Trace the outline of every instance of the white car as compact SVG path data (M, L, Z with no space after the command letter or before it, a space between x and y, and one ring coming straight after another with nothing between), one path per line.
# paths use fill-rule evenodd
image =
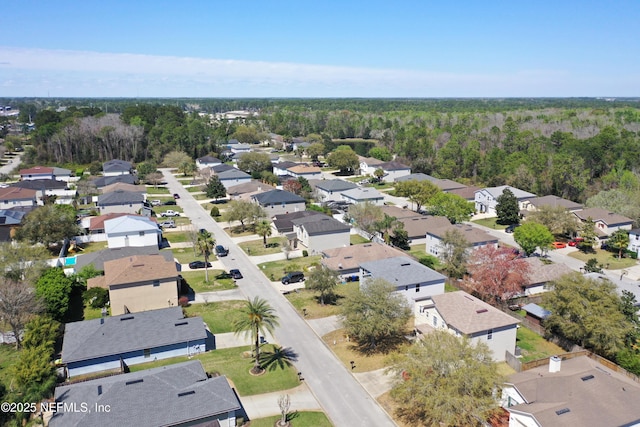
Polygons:
M159 224L160 227L165 228L176 228L175 222L172 220L168 220L160 223Z
M150 203L152 206L159 206L161 205L161 201L156 199L157 200L151 200Z
M176 217L180 216L180 213L172 210L168 210L162 213L161 212L161 217Z

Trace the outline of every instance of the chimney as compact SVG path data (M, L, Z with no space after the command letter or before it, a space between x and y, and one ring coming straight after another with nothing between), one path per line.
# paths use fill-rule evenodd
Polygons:
M550 358L549 365L549 373L553 373L560 372L561 368L561 358L557 356L553 356Z

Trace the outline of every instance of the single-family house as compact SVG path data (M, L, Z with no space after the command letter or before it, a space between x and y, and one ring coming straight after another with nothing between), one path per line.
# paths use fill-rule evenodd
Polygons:
M323 267L332 271L343 279L359 278L360 264L396 257L407 256L404 252L391 246L385 244L374 242L369 243L332 248L323 250L321 263Z
M423 215L412 210L411 209L403 208L393 205L384 205L380 207L381 211L385 214L391 217L398 219L398 220L406 218L422 218Z
M228 164L223 163L218 165L210 167L210 169L212 173L217 175L217 174L231 170L237 170L237 168Z
M226 188L250 182L252 180L251 175L237 169L233 168L222 172L216 173L220 181L224 186Z
M196 165L198 169L203 169L208 168L222 164L221 160L215 157L209 156L208 155L196 159Z
M462 188L452 189L445 191L448 193L457 195L470 202L475 202L475 195L477 191L481 190L481 188L476 186L469 186Z
M618 230L631 230L633 225L633 220L625 216L600 208L588 208L573 212L576 217L581 221L584 222L590 219L594 222L595 230L599 238L606 238Z
M170 262L160 255L137 255L129 257L104 262L104 276L99 276L88 280L87 288L102 287L109 290L111 313L115 315L153 310L168 307L177 306L179 289L178 276L175 262Z
M132 174L133 168L131 162L129 162L117 159L113 159L103 163L103 176L105 177L123 175L128 175Z
M407 301L412 308L416 300L420 300L426 297L437 295L444 293L445 276L419 263L412 258L405 256L395 257L365 262L360 264L360 284L361 286L369 280L379 279L383 279L390 283L396 288L396 292L400 293Z
M488 246L492 246L497 247L499 242L497 238L484 231L466 224L457 224L453 225L449 224L442 227L435 228L427 231L426 238L426 252L435 256L439 256L442 252L444 248L442 243L447 233L456 232L460 233L468 243L468 247L469 251Z
M325 217L326 215L320 212L316 211L298 211L285 214L279 214L273 217L272 218L272 227L277 234L282 235L288 234L294 232L294 225L293 221L302 218L310 217L319 218Z
M570 200L561 198L557 196L551 195L545 196L532 198L525 201L523 205L526 211L534 211L538 210L543 207L552 208L556 208L561 207L565 209L570 212L574 212L583 209L583 205Z
M638 253L639 251L640 253L640 229L635 228L637 229L631 229L629 232L629 244L627 248L627 250Z
M311 145L311 143L303 140L304 139L298 138L294 138L292 142L292 146L291 146L293 151L300 150L304 151L305 150Z
M258 180L253 180L253 179L248 182L231 186L227 190L227 194L231 200L249 200L252 195L261 193L273 190L275 188L273 186L264 183Z
M38 179L36 180L31 180L19 181L10 185L10 187L25 188L32 189L38 191L37 199L41 201L47 198L54 198L56 204L72 204L78 192L74 189L69 189L68 182L54 179Z
M100 189L100 193L104 194L116 191L120 191L137 192L146 195L147 191L146 186L142 185L137 185L120 182L115 183L111 184L105 186Z
M426 174L420 173L416 173L399 177L395 179L395 182L418 181L429 181L440 189L444 192L449 192L452 190L456 190L466 188L467 186L448 179L442 179L436 178Z
M413 173L411 174L399 177L395 179L395 182L416 181L428 181L434 183L439 179L427 174L421 173Z
M563 263L544 263L537 257L529 257L524 259L529 265L529 272L522 286L522 296L527 296L538 295L547 291L548 291L548 283L558 280L564 275L572 273L574 271Z
M0 209L0 242L7 242L13 240L16 231L21 225L26 212L20 210L8 209Z
M315 191L315 198L321 202L336 201L343 200L341 194L342 192L354 189L359 187L354 183L349 181L338 179L333 179L329 180L317 180L309 181L310 185Z
M36 166L34 167L20 170L20 176L22 181L29 180L38 180L42 179L63 181L65 182L69 182L71 175L71 170L57 167Z
M7 209L18 207L35 207L39 205L38 200L38 191L30 188L12 187L7 187L5 188L0 188L0 208Z
M382 180L385 182L394 182L398 178L412 174L410 166L405 165L399 162L394 161L390 161L379 164L375 169L381 169L384 173Z
M251 152L253 148L254 147L250 144L246 144L237 142L238 143L232 144L228 144L228 147L231 152L235 155L237 155L243 153Z
M83 268L88 265L92 265L97 271L104 271L104 264L109 261L132 257L138 255L160 255L168 262L173 262L176 266L177 271L181 264L175 262L172 251L160 251L158 247L148 246L143 247L125 247L109 249L109 248L98 251L86 253L81 253L64 259L64 263L58 266L65 268L65 270L69 269L69 273L78 273Z
M96 204L100 214L114 213L123 212L132 214L145 213L145 195L138 192L133 192L118 190L116 191L99 195Z
M297 241L307 248L311 254L317 254L326 249L338 247L345 247L350 245L350 226L322 213L320 216L305 217L292 220L293 226L293 230L296 234Z
M287 169L289 175L293 176L294 178L298 178L302 177L308 179L317 179L321 178L322 174L321 168L314 166L310 166L304 164L298 165L291 167Z
M200 361L193 360L186 362L118 375L101 378L57 387L55 391L55 402L69 408L91 408L93 411L56 411L49 422L49 427L90 426L155 427L160 425L183 426L205 426L236 427L236 418L242 414L242 405L225 376L210 377L204 370Z
M375 171L381 164L385 163L384 161L374 158L370 157L358 156L359 160L359 167L360 175L364 175L373 176Z
M303 164L289 161L281 161L274 165L273 166L273 173L277 176L283 176L290 175L289 168L295 167Z
M162 232L155 220L145 216L131 215L128 215L104 221L104 227L109 248L130 247L157 246L161 245L162 237Z
M573 358L552 356L547 364L511 375L503 386L502 397L502 405L509 413L509 427L531 426L536 427L612 426L640 426L640 384L617 369L612 369L611 363L603 364L583 354Z
M123 364L127 366L178 356L186 356L202 353L212 348L212 335L207 330L202 317L184 317L181 306L172 307L138 313L129 313L76 322L66 323L62 349L62 362L66 365L67 376L71 377L103 371L120 370Z
M487 187L475 192L475 208L477 212L496 215L496 207L498 202L498 198L503 194L504 190L509 189L515 196L518 202L520 210L525 210L528 200L536 197L536 195L507 185L497 187Z
M494 360L500 362L505 360L507 350L510 354L515 354L517 328L520 321L473 296L463 291L452 292L433 295L429 298L423 298L416 302L414 311L416 328L420 333L425 334L424 339L429 339L428 334L432 329L443 329L457 336L465 336L472 341L481 342L487 345L492 352Z
M253 195L251 200L263 207L269 217L272 218L277 215L289 213L298 211L302 211L306 209L305 203L305 199L293 193L283 190L275 189L267 192Z
M424 243L428 236L428 232L435 230L439 230L450 226L451 224L447 218L443 216L421 215L419 216L410 216L398 219L399 222L402 223L409 239L411 240L413 244Z
M94 180L93 179L93 183L98 190L108 185L116 183L125 183L134 185L138 183L137 175L132 175L126 174L128 175L105 176L99 177Z
M376 189L367 187L358 187L349 190L343 191L340 193L343 201L353 204L368 202L370 202L376 205L380 206L384 204L384 195Z

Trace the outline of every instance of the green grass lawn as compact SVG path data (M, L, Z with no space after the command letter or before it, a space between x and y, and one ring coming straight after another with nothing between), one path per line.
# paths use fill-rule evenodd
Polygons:
M4 385L8 391L13 377L9 373L9 368L17 362L20 352L15 349L15 345L2 344L0 347L0 383Z
M628 268L637 264L637 260L630 258L625 258L619 259L616 253L609 252L601 249L595 249L593 253L585 253L581 251L577 251L569 253L569 256L585 262L592 258L596 258L599 264L601 264L607 269L611 269L611 270Z
M196 194L192 196L197 200L202 200L209 199L205 193L201 193L203 194ZM209 209L210 211L210 208Z
M180 273L190 286L196 293L205 292L226 290L235 288L236 286L232 278L215 278L219 275L224 272L221 270L208 269L209 277L209 282L205 282L205 270L202 269L197 271L185 271Z
M179 243L192 242L191 232L181 231L177 231L179 232L171 232L167 233L164 235L170 243Z
M84 310L84 315L83 319L86 320L101 318L102 316L102 312L100 308L93 308L87 305L85 305ZM110 316L110 309L111 308L107 307L107 312Z
M314 256L304 257L287 260L274 261L260 264L258 266L268 279L272 281L278 281L289 271L303 271L307 276L309 272L308 268L314 264L319 266L321 257L319 254Z
M192 261L199 260L204 261L204 257L195 253L194 252L193 248L176 248L174 249L164 249L161 251L169 251L173 252L174 258L181 264L187 264Z
M161 213L168 211L166 210L171 210L182 213L183 209L179 206L175 205L163 205L161 206L157 206L153 208L153 210L156 214L157 217L161 218ZM172 218L166 218L169 219L174 219Z
M560 354L566 352L562 348L546 340L542 337L531 330L521 325L520 326L517 331L517 338L516 345L522 349L522 362L526 362L549 357L553 355Z
M89 253L99 251L107 248L108 246L108 242L104 241L102 242L90 242L83 244L80 245L81 250L75 251L69 251L70 254L74 254L72 253L78 254Z
M290 389L300 385L295 366L282 369L267 370L263 375L253 376L249 372L253 365L253 359L249 357L251 350L249 346L215 350L193 356L192 360L200 360L206 372L224 375L232 381L241 397ZM136 371L183 362L190 360L186 355L143 364L134 365L130 367L131 371ZM269 351L273 346L265 344L260 351Z
M395 184L396 183L390 182L392 183L384 182L383 183L379 183L371 184L373 183L365 184L364 187L374 188L380 191L392 190L394 188Z
M497 224L497 218L484 218L475 220L471 221L473 222L486 227L499 230L503 230L507 228L507 225L503 225Z
M267 247L264 246L262 238L255 240L239 243L238 246L244 250L248 254L252 256L265 255L269 254L280 253L282 248L283 243L286 241L286 237L279 236L277 237L272 237L267 239Z
M363 237L358 234L350 234L350 244L353 245L361 244L370 242L371 241Z
M224 301L201 304L192 304L184 309L189 317L194 317L198 316L202 317L209 327L210 331L214 334L233 332L233 324L241 315L239 310L245 306L245 301Z
M427 256L427 255L424 244L418 244L420 245L416 245L410 246L409 254L413 256L417 259Z
M306 309L306 319L313 319L326 317L339 314L340 308L340 304L344 297L350 293L356 291L359 287L359 282L349 282L344 285L339 284L335 290L337 297L334 304L329 304L321 305L318 297L318 293L307 289L301 289L297 292L286 293L286 297L296 309L301 316L304 316L304 309Z
M294 427L332 427L332 424L323 412L294 412L289 414L287 418ZM270 417L255 419L251 419L251 427L273 427L275 422L281 418L279 415Z
M146 188L147 194L151 195L160 194L170 194L168 188L162 186L158 186L157 188L153 186L147 186Z
M189 193L200 192L204 191L204 186L202 186L196 185L198 186L194 186L188 187L186 188Z

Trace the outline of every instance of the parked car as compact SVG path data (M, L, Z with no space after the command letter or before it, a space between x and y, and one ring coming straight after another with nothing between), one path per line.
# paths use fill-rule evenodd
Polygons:
M163 205L177 205L176 201L174 200L168 200L164 202Z
M161 205L161 201L156 199L155 200L151 200L150 203L153 206L159 206Z
M161 212L161 217L176 217L180 216L180 213L172 210L168 210L162 213Z
M304 274L301 272L297 271L295 272L291 272L286 275L281 279L281 283L286 285L292 283L297 283L305 280Z
M193 261L188 264L190 269L196 269L205 268L205 262L203 261ZM207 268L209 268L213 265L209 262L207 262L206 265Z
M159 224L160 227L165 228L176 228L176 225L174 221L172 220L168 220L160 223Z
M228 255L229 251L228 249L221 245L216 245L214 249L215 253L218 257L223 257Z
M515 229L516 228L520 226L520 224L510 224L505 230L506 233L513 233Z
M180 195L176 193L174 193L173 196L174 199L180 199Z
M231 269L229 272L229 273L234 280L242 279L243 277L239 269Z
M579 244L584 241L584 238L580 237L576 237L568 242L568 245L574 247L578 245Z
M563 242L560 242L556 241L552 243L552 247L555 249L567 248L567 244Z

